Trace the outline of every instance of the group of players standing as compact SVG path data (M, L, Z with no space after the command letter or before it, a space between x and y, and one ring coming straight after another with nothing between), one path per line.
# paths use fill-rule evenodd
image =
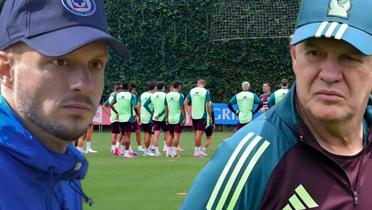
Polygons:
M176 80L171 83L169 92L165 94L165 84L161 82L147 81L147 91L138 96L135 85L131 85L127 82L121 83L115 83L114 90L104 104L105 108L111 107L110 119L112 134L112 141L111 150L113 154L127 158L133 158L139 154L134 152L130 144L131 133L135 131L138 152L143 152L143 156L160 156L159 144L160 132L163 131L165 139L163 149L167 157L177 157L182 150L179 146L180 136L186 121L192 121L192 126L194 130L194 140L195 144L194 153L194 157L198 158L207 156L206 151L211 142L211 138L215 127L214 118L213 106L210 93L205 87L206 83L203 79L199 79L195 87L189 91L186 97L180 92L182 87L181 82ZM263 83L263 94L259 97L255 94L249 91L250 87L249 82L245 81L242 84L242 91L233 96L228 103L228 107L232 112L238 116L237 130L249 123L253 118L254 114L259 111L264 112L276 104L287 94L288 90L289 84L287 79L281 79L281 88L272 93L270 91L271 86L268 82ZM144 149L141 143L141 135L140 126L144 132ZM87 152L97 152L90 147L90 141L87 141ZM202 137L205 132L207 138L202 148ZM78 143L78 148L83 149ZM188 106L192 104L192 108Z
M170 87L170 91L165 94L165 84L162 82L157 82L151 81L147 82L147 91L143 93L138 97L134 86L130 86L129 82L119 83L115 84L114 91L103 105L111 108L111 114L110 121L112 129L112 144L111 149L114 154L127 158L134 158L137 154L131 149L130 142L130 137L132 132L139 133L136 137L139 152L143 152L143 156L160 156L159 144L160 132L163 131L165 135L165 142L163 151L165 151L167 157L178 157L180 149L179 146L180 135L186 122L188 116L191 116L193 127L195 131L195 146L194 157L204 157L207 155L205 152L210 143L212 134L214 129L214 120L211 105L211 97L209 91L205 88L206 82L201 79L197 83L197 87L193 88L186 97L180 92L182 85L180 81L173 81ZM144 141L144 148L142 147L140 135L140 124L145 134ZM201 141L204 131L207 135L207 140L205 146L201 149ZM188 106L192 104L191 112ZM151 141L153 143L151 148Z

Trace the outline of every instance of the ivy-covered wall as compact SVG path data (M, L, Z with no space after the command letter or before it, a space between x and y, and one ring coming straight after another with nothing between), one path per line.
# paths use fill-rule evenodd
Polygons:
M272 39L240 40L225 42L210 42L210 18L216 6L217 0L105 0L106 10L111 33L128 46L132 56L129 60L123 60L111 52L111 59L107 67L106 74L105 89L103 99L112 91L113 82L124 80L136 83L140 92L144 91L146 81L151 80L163 81L169 84L175 79L183 81L183 92L185 93L192 88L198 78L203 78L208 82L207 86L212 94L213 102L227 102L231 96L240 90L241 83L245 80L250 81L253 92L260 94L262 82L267 81L273 84L275 89L281 78L287 77L293 82L287 39ZM0 9L4 1L0 0Z
M198 78L206 79L214 101L219 102L227 102L231 96L240 90L241 84L244 80L250 81L253 92L260 94L262 82L267 81L273 83L275 89L281 78L288 78L293 81L287 39L272 39L240 40L225 42L210 42L210 18L216 4L215 0L115 0L106 2L106 10L110 27L112 34L126 44L132 53L131 59L127 61L122 60L113 54L107 68L105 96L111 91L113 82L119 80L127 80L136 83L142 93L146 80L161 80L169 84L175 79L182 80L184 93L191 89Z

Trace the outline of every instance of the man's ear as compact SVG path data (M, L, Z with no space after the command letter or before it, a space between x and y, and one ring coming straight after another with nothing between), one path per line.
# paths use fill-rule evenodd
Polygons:
M292 63L294 63L296 59L296 50L295 49L296 47L292 45L290 45L289 48L290 53L291 57Z
M293 68L296 64L297 60L296 47L297 46L291 45L290 44L289 49L292 63L292 67L293 71L295 69Z
M13 54L8 52L2 51L0 51L0 83L6 87L11 88L13 87L14 79L14 74L13 69L14 63Z

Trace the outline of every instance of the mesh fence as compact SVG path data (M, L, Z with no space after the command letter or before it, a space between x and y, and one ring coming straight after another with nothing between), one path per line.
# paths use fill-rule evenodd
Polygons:
M279 38L288 37L293 32L300 5L300 0L223 0L215 5L212 17L211 18L211 41L225 41L237 39L247 39L270 38Z

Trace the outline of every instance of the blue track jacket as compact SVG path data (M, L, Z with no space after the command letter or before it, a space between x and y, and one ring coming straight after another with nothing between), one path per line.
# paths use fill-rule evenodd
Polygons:
M56 153L47 148L31 133L26 128L18 118L2 96L0 94L0 210L78 210L82 209L82 198L91 201L85 196L80 187L80 180L84 178L87 170L88 164L85 158L73 146L69 144L65 154Z

